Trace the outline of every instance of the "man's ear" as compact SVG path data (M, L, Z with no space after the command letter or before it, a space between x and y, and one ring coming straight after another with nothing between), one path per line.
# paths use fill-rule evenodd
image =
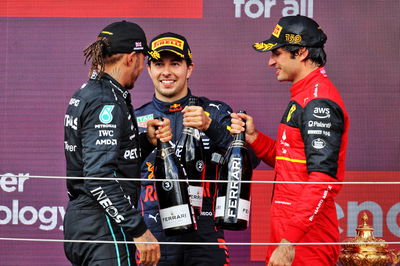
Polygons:
M300 61L306 60L304 59L308 56L309 52L307 48L303 47L299 49L297 53L299 57Z
M126 64L126 65L130 66L131 64L135 63L136 59L137 61L137 56L138 56L136 52L132 52L128 54L127 53L124 59Z
M192 63L192 64L188 66L188 70L187 77L186 77L188 80L191 75L195 65Z

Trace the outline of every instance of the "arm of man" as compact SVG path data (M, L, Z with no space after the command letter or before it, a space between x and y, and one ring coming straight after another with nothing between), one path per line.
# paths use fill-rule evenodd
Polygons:
M254 152L256 156L272 167L274 167L275 163L275 141L271 138L256 130L253 118L249 115L245 114L231 113L231 128L230 130L231 134L237 134L245 130L245 135L246 141L250 146Z

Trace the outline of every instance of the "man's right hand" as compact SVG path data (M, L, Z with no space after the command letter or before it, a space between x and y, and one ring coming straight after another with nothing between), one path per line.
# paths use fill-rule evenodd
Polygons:
M158 242L151 232L147 229L145 233L141 236L134 239L137 250L139 251L140 257L140 265L146 265L152 266L157 264L160 258L160 248L159 244L153 243L155 244L150 244L136 243L137 242Z
M248 143L252 143L257 138L258 132L255 127L253 118L250 116L246 114L240 113L232 113L231 116L231 126L230 133L233 134L237 134L241 132L245 131L245 136L247 144ZM246 129L243 127L246 126Z

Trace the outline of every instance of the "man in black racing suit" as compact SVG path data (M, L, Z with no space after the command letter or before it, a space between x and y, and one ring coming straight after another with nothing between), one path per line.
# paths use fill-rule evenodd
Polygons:
M154 147L157 137L166 142L172 139L168 119L163 122L155 120L149 122L148 134L139 135L129 91L144 67L145 54L147 47L144 31L136 24L124 21L110 24L100 33L96 41L85 50L86 59L92 60L91 79L77 90L69 102L64 121L65 135L64 143L68 177L101 177L105 179L67 179L68 194L70 199L64 221L64 236L66 240L109 241L115 244L78 242L66 242L64 248L67 257L73 265L95 265L102 266L134 264L134 245L115 243L119 241L130 241L153 242L157 241L148 229L136 207L138 195L138 182L119 180L123 178L136 178L140 176L141 155L146 156ZM160 258L159 244L149 244L137 243L136 246L141 255L141 263L154 266ZM155 132L154 125L160 126L159 130Z
M148 65L148 71L155 88L155 94L152 101L135 110L140 132L145 132L147 121L160 116L168 118L171 122L173 137L172 141L176 143L179 139L184 125L200 129L206 160L206 180L216 180L217 164L211 162L213 155L223 155L228 147L232 140L228 127L231 122L230 114L232 110L228 105L220 101L215 101L202 97L198 97L198 106L187 106L189 99L192 95L188 87L188 80L193 69L192 56L187 40L183 36L173 33L164 33L155 37L150 44L152 50ZM200 216L197 220L198 226L197 231L176 236L165 236L161 225L157 195L155 189L155 182L151 180L154 176L154 163L156 155L155 149L143 162L142 169L142 183L141 194L138 207L141 211L147 226L159 241L174 242L217 242L221 245L161 245L161 258L158 265L222 265L229 265L228 249L224 244L224 232L215 228L214 215L214 203L217 184L205 181L203 199L203 208Z

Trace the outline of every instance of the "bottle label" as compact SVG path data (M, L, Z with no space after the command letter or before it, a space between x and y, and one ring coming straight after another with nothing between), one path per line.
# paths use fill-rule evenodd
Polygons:
M242 199L239 199L238 210L238 219L243 219L241 220L249 221L250 211L250 201Z
M201 186L195 186L189 185L188 190L189 195L190 199L190 202L193 207L200 208L200 209L202 208L203 196L203 187Z
M225 196L221 197L217 197L216 202L215 213L215 217L222 217L224 216L225 202Z
M236 213L237 213L237 218L243 220L249 221L250 211L250 201L248 200L243 199L239 198L236 212L232 209L228 207L228 213L226 213L227 218L228 217L236 217ZM226 208L225 207L225 203L226 197L224 196L222 197L218 197L216 201L215 217L224 217L225 215Z
M163 229L167 229L175 227L184 226L192 224L191 217L191 215L188 204L181 204L183 205L179 205L163 209L160 209L160 216Z

